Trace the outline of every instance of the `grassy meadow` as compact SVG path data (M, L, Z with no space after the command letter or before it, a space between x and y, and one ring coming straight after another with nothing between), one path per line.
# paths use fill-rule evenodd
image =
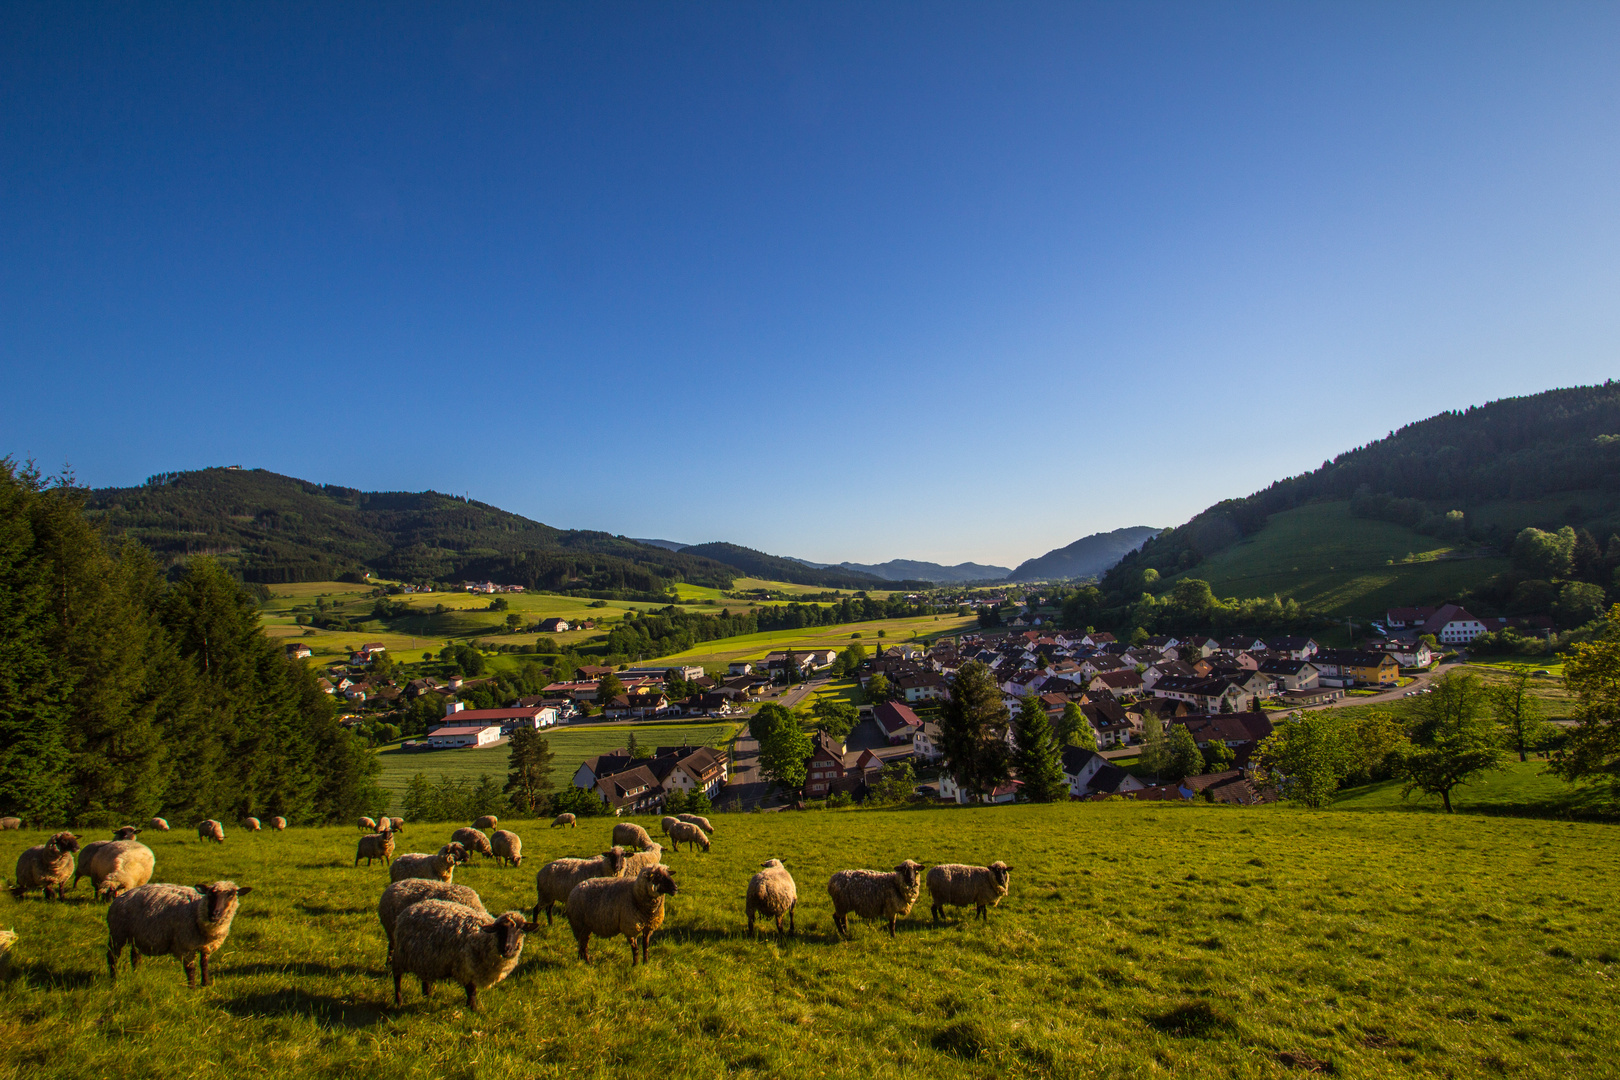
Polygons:
M0 901L19 938L0 990L0 1077L235 1075L295 1077L800 1076L855 1077L1286 1077L1317 1069L1352 1077L1613 1076L1620 1018L1611 1005L1620 963L1620 848L1612 825L1472 816L1103 803L945 810L718 816L712 854L667 854L680 885L646 967L631 970L623 942L594 941L592 962L580 963L565 924L530 934L514 976L481 995L485 1013L467 1013L459 988L441 985L429 1001L412 985L396 1011L375 906L388 871L350 865L357 832L333 827L248 836L232 828L224 845L203 845L183 832L151 837L160 880L189 883L224 878L253 887L214 966L215 985L189 992L177 961L159 957L109 983L104 963L105 911L82 889L66 904ZM1005 860L1015 868L1009 896L983 925L953 910L944 926L929 925L926 890L895 939L855 918L851 943L835 939L824 880L850 866L887 868L908 856L925 862ZM477 862L456 872L495 911L532 904L532 869L551 856L593 854L607 844L609 820L596 818L569 832L520 821L529 856L519 871ZM746 938L742 893L759 860L781 856L799 883L798 935ZM452 828L410 823L406 850L432 850ZM8 861L41 834L2 833L0 857Z
M880 646L915 643L921 645L943 636L956 634L977 625L975 618L943 614L936 616L924 616L788 630L771 631L704 642L687 651L660 658L658 662L698 664L715 667L739 660L762 660L770 652L790 647L843 649L857 640L873 653Z

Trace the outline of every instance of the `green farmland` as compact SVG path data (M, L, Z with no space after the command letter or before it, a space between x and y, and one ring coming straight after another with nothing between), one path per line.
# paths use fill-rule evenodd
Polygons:
M1584 818L1614 818L1615 806L1601 799L1593 788L1575 786L1546 772L1546 762L1534 760L1522 763L1515 760L1503 771L1483 773L1451 793L1456 813L1579 819ZM1386 811L1431 814L1443 814L1442 800L1415 792L1405 798L1401 797L1402 781L1390 780L1341 791L1333 802L1335 810Z
M160 881L230 880L253 887L214 966L215 985L188 991L178 963L158 956L110 984L104 963L105 911L83 888L66 904L9 901L6 922L20 935L0 995L0 1076L512 1077L671 1076L890 1078L1089 1077L1276 1078L1323 1072L1342 1077L1518 1077L1549 1080L1613 1075L1620 1016L1609 1004L1620 969L1620 848L1612 825L1458 815L1134 804L1066 804L951 810L717 816L713 852L665 855L680 882L646 967L630 968L623 941L594 941L590 964L580 963L565 923L531 933L511 979L482 993L483 1015L468 1012L458 987L441 983L430 1000L410 981L397 1010L374 908L388 871L351 865L357 833L333 827L246 836L231 828L224 845L202 845L184 831L151 837ZM824 881L843 867L890 867L907 856L924 862L1004 860L1014 868L1010 893L982 924L953 909L942 926L929 925L927 890L892 940L876 925L852 918L853 942L835 938ZM476 862L455 872L494 912L533 904L533 866L559 855L591 855L608 843L608 821L597 819L571 831L508 821L526 840L521 871ZM748 877L765 857L782 857L798 881L797 936L747 938L742 899ZM407 847L431 851L456 824L411 823ZM0 832L0 859L11 860L41 834Z
M763 659L769 652L792 647L842 649L853 643L863 644L870 654L879 647L915 643L921 645L940 637L957 634L978 624L973 618L942 614L938 616L926 616L757 633L706 642L684 652L660 658L659 663L687 663L718 667L734 661Z

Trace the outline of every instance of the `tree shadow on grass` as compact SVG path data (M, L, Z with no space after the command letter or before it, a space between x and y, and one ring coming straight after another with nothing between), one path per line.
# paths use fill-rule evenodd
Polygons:
M298 989L289 988L233 999L222 1006L233 1015L244 1018L260 1018L270 1016L300 1016L308 1018L325 1027L338 1027L354 1029L376 1026L386 1020L387 1010L380 1005L358 1003L330 995L314 994Z
M107 980L105 966L93 971L59 969L43 963L34 962L17 966L17 972L30 988L41 989L68 990L86 989ZM127 969L122 967L119 974L124 974Z
M242 964L220 964L220 972L238 976L261 975L333 976L348 975L385 975L389 972L385 965L371 966L356 964L343 964L337 965L307 961L291 961L286 963L254 962Z

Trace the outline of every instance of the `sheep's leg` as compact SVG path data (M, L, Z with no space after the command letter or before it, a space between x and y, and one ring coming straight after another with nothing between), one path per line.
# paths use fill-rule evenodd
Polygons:
M183 961L184 969L187 976L188 988L196 989L196 962L192 954L187 953Z
M116 966L122 951L122 946L110 938L106 950L106 956L110 978L116 980Z
M941 920L942 907L937 902L931 905L931 915L933 923L937 926Z
M796 907L796 900L794 905L790 907L788 913L790 932L796 936L796 926L794 922L794 911Z
M205 950L201 950L199 954L201 973L201 982L203 986L209 986L212 982L209 969L209 953Z
M132 972L137 969L142 956L136 947L133 943L130 945L131 955L131 968Z
M589 963L588 947L589 937L589 930L582 933L575 931L579 959L583 962Z
M888 921L888 931L892 939L895 938L897 918L896 916L891 915Z
M641 959L644 966L647 962L651 931L649 930L643 932L641 939Z
M467 1005L470 1011L476 1012L481 1011L477 996L477 985L470 983L465 985L465 989L467 998Z
M430 998L432 994L433 982L424 977L419 977L424 998Z
M748 932L751 937L758 937L755 925L756 913L751 907L747 912L748 926ZM780 932L780 920L778 920L778 928Z
M396 971L394 975L395 992L394 1001L396 1007L403 1007L403 1001L402 988L403 972Z

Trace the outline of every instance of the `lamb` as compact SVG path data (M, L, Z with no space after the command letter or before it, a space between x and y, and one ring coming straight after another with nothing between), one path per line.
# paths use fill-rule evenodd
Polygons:
M711 841L701 828L693 824L683 821L677 821L670 828L669 836L673 847L678 852L680 843L684 842L688 843L689 849L694 845L701 845L705 853L710 849Z
M897 920L908 914L919 894L921 882L919 874L923 864L907 859L889 873L860 869L845 870L834 874L829 880L827 888L833 903L835 924L840 934L848 939L847 915L852 912L867 920L886 920L889 932L893 939Z
M116 979L117 962L125 944L131 945L131 970L137 967L141 956L171 955L182 961L190 988L197 986L194 956L201 960L202 986L212 985L208 959L224 944L238 907L239 898L252 892L252 886L240 887L229 881L217 881L190 888L171 884L146 884L117 896L108 909L108 930L107 960L110 977Z
M796 906L796 887L795 882L780 860L774 858L761 863L761 870L750 878L745 899L745 907L750 935L757 936L755 925L756 912L775 919L778 935L783 932L782 921L784 914L788 919L790 932L796 933L794 922L794 910Z
M392 832L379 832L360 837L358 842L355 857L354 865L358 866L359 859L365 858L369 867L374 859L381 859L387 866L392 862L395 846L394 838Z
M19 899L32 889L41 889L44 900L51 899L53 888L58 901L65 897L65 886L74 870L73 854L80 849L79 839L67 830L53 835L45 844L28 847L19 856L11 892Z
M287 827L288 823L286 818L278 815L273 817L270 822L271 828L277 832L284 831Z
M671 825L678 823L680 819L674 816L663 816L660 821L660 827L663 834L668 835Z
M465 987L468 1009L480 1011L477 993L503 980L518 964L526 934L536 930L534 922L526 922L520 912L510 910L497 917L446 900L426 899L401 911L395 926L395 946L392 956L396 1008L403 1005L402 981L406 974L415 975L420 981L424 997L431 996L434 981L441 979L453 980Z
M632 878L636 877L645 868L660 864L663 848L655 842L645 851L626 856L623 869L620 873L613 876Z
M368 833L378 831L378 823L374 818L362 816L358 820L358 827L363 831Z
M477 892L467 886L426 879L408 879L390 884L384 891L378 906L378 916L383 926L388 943L388 958L392 959L396 924L399 914L411 906L424 900L443 900L462 905L478 912L486 911Z
M552 828L563 827L576 828L576 816L571 813L563 813L556 816L551 825Z
M522 859L522 841L518 835L507 830L497 830L490 839L491 851L498 865L509 864L514 867L520 866Z
M151 828L157 831L164 832L170 831L170 827L166 820L160 817L153 817L149 823Z
M677 894L677 886L671 868L659 865L645 868L635 877L596 879L583 882L568 895L566 910L571 929L576 939L580 960L589 963L588 944L591 934L609 938L623 935L630 942L633 967L636 962L636 944L639 937L642 964L646 964L650 936L663 925L664 917L664 896Z
M0 817L0 831L16 831L21 829L22 823L20 818L11 816Z
M140 829L134 826L126 825L117 829L114 833L113 840L118 841L134 840L138 835Z
M622 822L614 825L612 836L612 844L620 846L633 846L640 850L646 851L653 843L652 839L642 826L628 822Z
M465 862L464 851L458 843L443 846L438 852L432 854L414 853L405 854L395 857L390 867L390 881L395 882L413 878L437 879L447 883L451 881L454 868L458 862Z
M676 815L680 821L695 825L704 830L705 833L711 835L714 831L713 827L707 819L698 815L687 813Z
M471 827L475 829L484 830L495 829L498 825L498 818L494 815L482 815L474 820Z
M988 921L987 908L996 906L1007 893L1011 868L999 860L987 867L958 864L941 864L928 869L926 883L931 896L931 915L936 925L940 921L946 906L975 907L977 916Z
M470 851L475 851L487 857L491 857L493 853L488 837L476 828L459 828L452 833L451 842L459 844Z
M242 821L243 826L247 831L252 832L262 831L262 823L257 817L249 816L245 816Z
M133 839L91 843L80 852L73 883L75 887L80 876L87 875L98 898L108 900L125 891L144 885L150 881L155 865L155 854L145 845Z
M224 832L222 824L218 820L210 819L199 824L198 829L199 841L212 840L219 843L224 843Z
M615 846L603 854L589 859L571 858L559 858L541 867L536 876L537 901L530 920L537 923L541 909L545 911L549 927L552 923L552 909L554 905L565 905L571 892L578 884L591 879L617 877L624 872L626 857L621 848Z

